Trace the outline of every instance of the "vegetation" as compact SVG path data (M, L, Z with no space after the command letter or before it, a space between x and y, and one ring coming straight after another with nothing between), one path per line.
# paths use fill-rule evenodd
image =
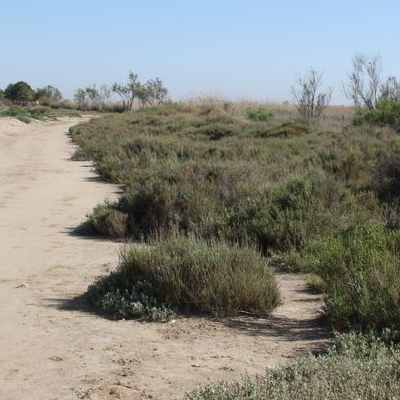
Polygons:
M392 100L388 97L384 97L379 99L375 107L370 110L358 109L354 119L355 124L369 123L370 124L383 126L387 125L392 127L398 131L400 131L400 102Z
M297 359L286 366L269 370L254 378L245 376L241 381L213 383L193 391L185 396L186 400L240 400L244 399L259 400L263 399L290 400L342 400L359 399L368 400L385 399L390 400L400 398L400 381L398 377L398 365L400 361L400 351L398 347L392 344L386 345L384 341L371 332L367 337L352 333L338 336L325 355L317 357L310 356ZM393 336L393 332L385 331L382 336Z
M35 94L34 90L30 86L30 85L22 81L20 81L14 84L9 84L5 90L5 98L9 100L14 104L23 105L27 104L35 99Z
M149 247L135 246L125 253L117 270L108 276L102 278L90 287L87 294L90 301L101 310L117 317L139 317L157 320L164 320L174 315L174 311L202 313L218 316L230 316L244 312L256 315L267 315L279 302L279 293L271 269L267 267L265 260L253 250L214 243L210 244L198 239L177 237L155 242Z
M103 84L98 87L95 85L86 87L84 90L80 88L75 91L74 98L75 101L79 110L97 110L102 111L109 108L108 103L111 96L112 92L111 88L107 85Z
M279 294L272 270L311 272L309 286L324 294L324 320L338 331L380 332L366 337L355 334L339 336L326 355L299 359L283 368L267 371L264 375L234 383L211 384L187 395L188 400L212 399L267 398L292 399L400 398L398 375L400 313L400 137L400 85L393 76L382 84L380 57L356 56L346 92L358 108L349 124L341 114L319 118L327 109L332 91L319 92L322 75L311 69L293 91L298 114L256 104L242 106L228 102L206 101L175 104L167 101L167 91L159 79L139 83L137 75L130 73L127 84L79 89L75 99L81 109L103 109L112 91L120 95L125 111L131 110L135 100L142 106L135 112L108 115L71 128L71 136L79 146L74 158L94 160L97 171L107 179L123 185L125 190L118 201L100 204L77 229L79 233L105 235L116 239L144 241L150 246L134 247L123 254L118 269L88 287L87 298L99 311L115 318L142 318L164 322L178 313L196 313L230 317L237 314L266 315L279 304ZM29 122L30 118L49 118L51 114L47 108L25 108L14 106L1 112ZM5 89L4 98L24 105L29 97L9 95L16 86L27 88L20 82ZM36 98L45 98L46 88L36 91ZM47 94L59 95L48 86Z
M297 86L292 86L292 93L295 105L301 118L308 123L319 119L324 111L330 103L333 91L333 88L330 88L326 91L319 91L322 84L322 74L311 68L309 72L303 77L297 78Z
M36 100L43 106L50 106L55 105L60 103L62 99L62 95L60 91L55 87L51 85L50 85L45 86L45 87L37 89L35 93L35 100Z
M383 98L392 102L398 102L400 99L400 84L395 76L389 76L385 82L383 82L381 76L383 69L383 63L380 55L376 54L372 56L368 56L364 54L358 54L353 57L352 62L353 69L348 75L349 83L344 87L344 91L348 99L352 100L355 106L365 109L369 111L373 110L378 106Z
M13 106L11 107L6 107L0 111L0 117L12 117L17 119L25 123L29 123L33 120L39 120L43 121L50 120L54 120L60 116L77 116L80 114L75 110L61 109L55 109L47 107L40 106L34 107L29 107Z
M168 97L168 91L164 86L163 82L159 78L149 80L142 84L138 79L138 75L131 72L129 74L127 83L123 85L116 83L112 84L112 91L120 96L123 104L123 109L127 111L131 110L135 99L138 99L143 107L150 105L158 105L166 101Z
M168 238L170 234L193 236L209 242L253 247L261 251L270 265L281 270L314 272L318 278L318 285L325 293L325 314L330 324L338 329L356 326L365 329L386 327L399 328L398 318L400 277L397 273L398 231L400 225L398 197L400 193L399 169L400 139L390 127L363 123L355 126L344 126L341 116L329 119L314 127L296 122L293 115L280 116L278 110L264 109L269 118L257 118L244 107L240 113L237 108L211 102L200 104L168 104L128 114L123 114L94 119L90 123L72 128L71 135L80 146L75 158L94 159L99 172L108 179L125 185L125 191L117 202L99 205L80 229L92 234L96 232L118 238L152 241L159 237Z
M384 225L376 222L370 226L368 220L365 227L349 230L336 237L331 237L317 243L314 253L318 256L313 270L323 279L326 298L325 315L338 328L348 327L355 323L364 328L382 329L387 327L397 329L400 325L400 312L399 308L400 288L399 254L400 244L400 235L398 231L388 230Z

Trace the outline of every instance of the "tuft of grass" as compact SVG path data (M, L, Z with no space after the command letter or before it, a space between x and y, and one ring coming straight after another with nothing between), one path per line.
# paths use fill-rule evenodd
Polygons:
M338 336L326 355L316 357L310 356L297 359L286 366L272 369L254 378L245 375L240 381L212 383L197 389L185 395L185 400L240 400L244 399L259 400L265 399L278 400L348 400L359 399L368 400L385 399L390 400L400 398L400 384L398 368L400 360L400 351L398 347L393 345L388 346L379 339L373 335L366 337L356 334Z
M156 319L152 313L157 309L161 316L173 315L173 310L181 312L192 312L222 317L236 315L243 312L259 315L266 315L281 302L273 273L261 256L252 249L246 248L231 247L224 244L210 244L198 239L178 237L153 243L151 247L141 247L135 246L125 253L117 270L89 287L87 295L91 303L102 311L118 317L130 318L136 317Z

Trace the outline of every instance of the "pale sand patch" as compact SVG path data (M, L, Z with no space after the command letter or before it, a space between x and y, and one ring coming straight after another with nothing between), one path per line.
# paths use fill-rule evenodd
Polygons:
M24 124L9 118L0 119L0 332L0 400L28 399L32 400L55 399L131 399L138 398L171 399L181 398L185 391L211 380L240 378L243 373L256 374L269 367L284 363L295 355L320 348L329 335L316 321L321 304L319 298L306 292L302 277L287 275L278 276L285 302L269 319L238 318L220 321L201 318L183 318L167 324L145 323L134 321L110 321L82 310L83 303L77 299L95 278L115 268L122 245L111 241L83 239L70 234L71 229L81 222L96 204L107 198L116 198L119 187L96 181L90 162L71 162L70 157L74 150L67 133L70 126L81 121L77 118L44 123Z

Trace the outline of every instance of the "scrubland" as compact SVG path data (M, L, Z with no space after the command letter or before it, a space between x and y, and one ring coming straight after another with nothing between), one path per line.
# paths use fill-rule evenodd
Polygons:
M399 261L400 239L399 197L400 191L400 140L395 126L375 118L353 117L347 108L332 107L320 121L306 124L298 120L291 108L250 104L246 105L212 100L157 106L129 113L107 115L73 127L69 133L79 146L74 158L81 160L93 160L97 171L106 179L125 186L119 200L98 205L75 232L83 234L100 234L120 240L146 242L149 246L126 251L117 270L95 282L88 290L87 297L101 312L119 318L135 317L165 320L178 313L196 313L223 316L245 313L249 315L267 315L280 301L273 271L310 272L310 286L324 294L324 322L339 332L352 330L359 333L339 336L333 348L325 355L298 360L286 367L235 383L214 384L187 395L191 399L285 398L289 399L333 398L399 398L397 332L400 325L400 284Z

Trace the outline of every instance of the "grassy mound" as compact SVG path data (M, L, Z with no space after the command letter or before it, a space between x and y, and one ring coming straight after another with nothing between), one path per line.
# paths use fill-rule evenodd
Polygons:
M222 244L208 244L204 241L186 238L177 238L155 243L150 247L133 247L124 255L117 270L90 286L87 293L89 301L97 308L118 318L133 318L137 317L158 320L168 319L175 312L192 312L217 316L229 316L236 315L242 311L256 315L266 315L279 304L279 295L274 276L261 256L252 249L232 247Z

